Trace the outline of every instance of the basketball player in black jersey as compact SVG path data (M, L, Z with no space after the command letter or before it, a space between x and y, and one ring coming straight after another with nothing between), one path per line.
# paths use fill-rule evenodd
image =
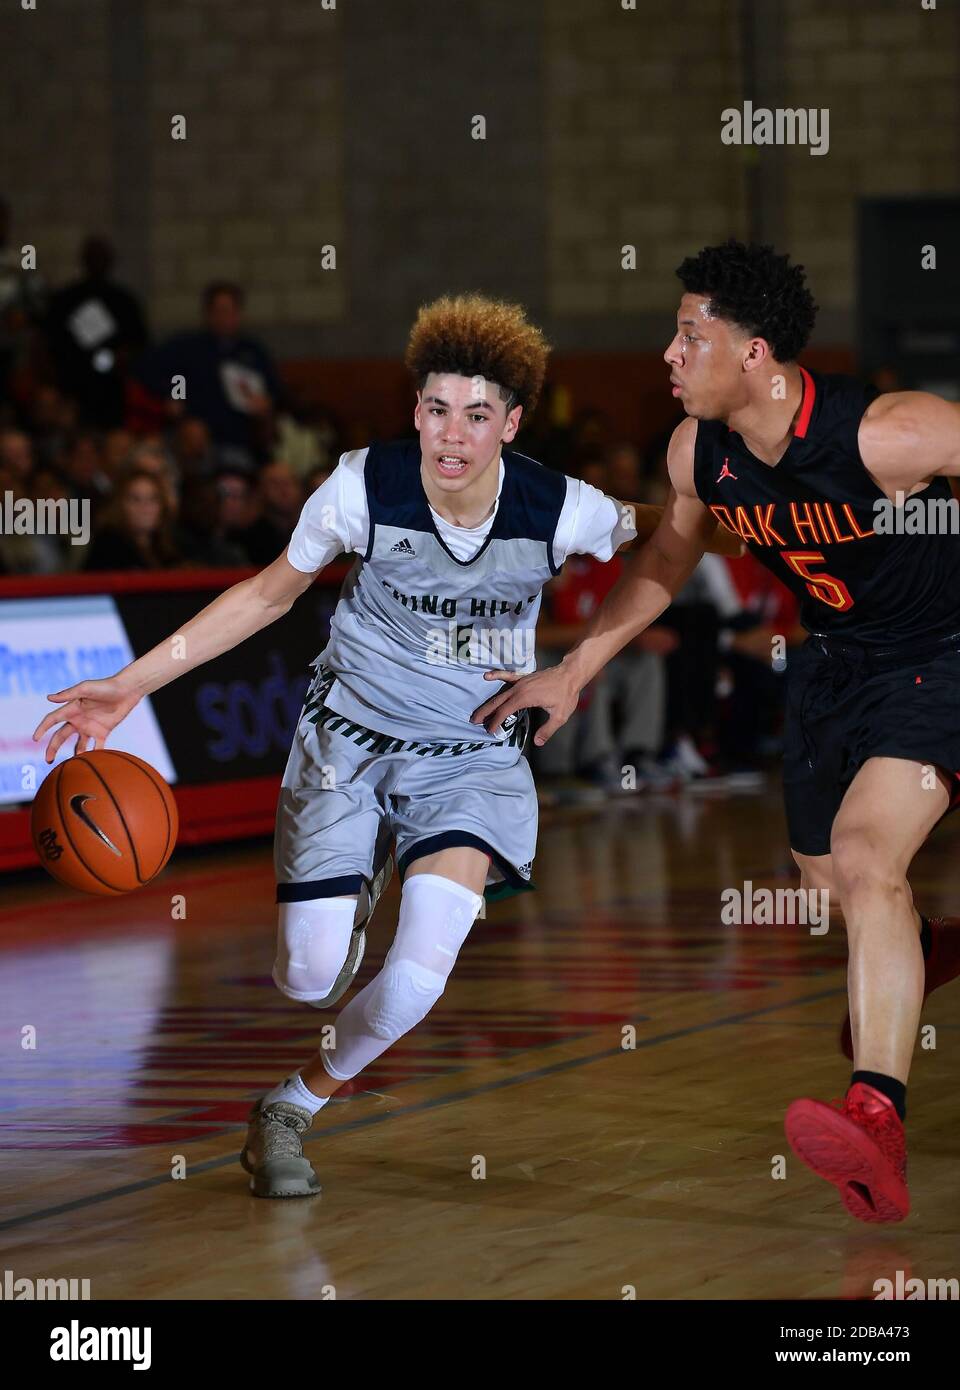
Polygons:
M689 416L673 433L667 458L672 490L657 529L559 667L520 678L501 671L492 674L510 684L474 714L492 728L520 708L540 707L550 716L535 740L544 743L576 708L579 692L619 650L657 618L696 567L716 518L743 539L750 551L798 595L808 640L790 664L783 781L791 846L805 889L826 889L843 914L849 942L849 1013L843 1043L856 1068L842 1105L799 1099L788 1108L785 1131L796 1152L813 1170L835 1184L850 1214L869 1222L900 1221L909 1210L904 1129L906 1085L923 998L960 972L960 924L919 916L906 877L912 859L940 818L955 804L960 784L960 537L951 533L887 534L879 505L917 494L923 503L949 500L948 475L960 475L960 407L922 391L878 395L851 378L813 373L797 364L817 313L801 268L768 247L729 242L684 261L677 273L684 286L674 339L665 353L673 392Z

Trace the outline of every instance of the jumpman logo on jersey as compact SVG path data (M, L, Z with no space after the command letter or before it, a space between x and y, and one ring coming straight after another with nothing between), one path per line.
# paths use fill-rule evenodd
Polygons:
M416 553L408 538L405 537L391 547L391 553L397 552L402 554L415 555Z
M725 457L722 469L716 480L718 482L728 477L737 480L737 475L733 474L729 467L729 459Z

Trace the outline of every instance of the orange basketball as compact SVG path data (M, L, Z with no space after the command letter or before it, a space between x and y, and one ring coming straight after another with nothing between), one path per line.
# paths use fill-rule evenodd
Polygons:
M173 793L164 779L148 762L126 752L100 749L69 757L52 770L38 790L32 806L31 827L33 843L43 865L52 876L71 887L92 894L111 895L127 893L151 881L166 864L175 845L178 829L178 813Z

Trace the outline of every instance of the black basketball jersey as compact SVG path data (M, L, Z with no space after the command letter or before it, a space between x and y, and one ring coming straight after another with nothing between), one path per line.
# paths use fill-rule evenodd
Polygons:
M781 460L773 467L753 456L740 436L720 421L699 421L695 445L694 478L697 493L722 524L742 538L751 552L801 599L801 623L809 631L879 647L960 633L960 534L885 534L874 505L886 498L865 468L857 444L861 417L878 392L848 376L818 374L802 368L803 398L793 437ZM914 496L924 501L952 498L947 479L939 476Z

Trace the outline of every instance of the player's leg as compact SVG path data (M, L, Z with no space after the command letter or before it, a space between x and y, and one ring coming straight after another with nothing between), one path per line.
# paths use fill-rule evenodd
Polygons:
M925 918L913 904L913 911L925 964L924 998L940 983L953 978L960 967L960 936L955 919ZM846 927L833 874L831 855L811 856L801 854L794 850L793 857L800 871L802 888L806 891L813 889L827 893L830 921ZM851 1062L854 1058L851 1015L848 1007L841 1028L839 1038L840 1050Z
M278 911L277 952L272 976L280 991L299 1002L323 1004L351 970L351 956L357 958L358 900L368 898L384 837L384 816L378 800L376 782L378 762L349 739L324 727L324 711L306 704L285 771L278 806L274 849ZM254 1105L241 1158L255 1195L269 1197L311 1196L320 1192L318 1179L302 1150L302 1138L327 1099L312 1092L296 1071L282 1080Z
M906 1085L923 997L924 975L918 918L906 874L913 858L949 804L949 780L943 773L902 758L872 757L860 768L842 801L831 835L832 869L846 924L849 950L848 983L856 1068L888 1075Z
M901 1220L909 1210L903 1125L907 1081L924 989L923 959L907 872L913 857L949 803L949 779L907 759L875 757L863 764L844 796L831 828L830 872L847 927L849 946L849 989L854 1027L855 1071L841 1109L811 1099L796 1100L788 1109L785 1128L794 1150L815 1171L836 1185L850 1213L866 1221ZM804 866L811 874L824 866Z
M459 951L481 909L485 884L502 879L516 888L527 886L536 846L537 800L529 765L516 746L492 745L462 753L398 759L395 781L389 789L390 825L396 837L397 861L404 878L397 934L380 973L352 998L335 1023L335 1046L321 1049L302 1071L303 1079L318 1096L330 1096L345 1081L352 1078L425 1017L443 993Z
M425 1018L443 994L459 952L479 912L489 862L487 854L473 847L455 846L418 858L410 865L402 888L399 918L395 938L377 975L348 1002L335 1021L333 1047L322 1047L300 1071L302 1081L316 1097L329 1098Z

